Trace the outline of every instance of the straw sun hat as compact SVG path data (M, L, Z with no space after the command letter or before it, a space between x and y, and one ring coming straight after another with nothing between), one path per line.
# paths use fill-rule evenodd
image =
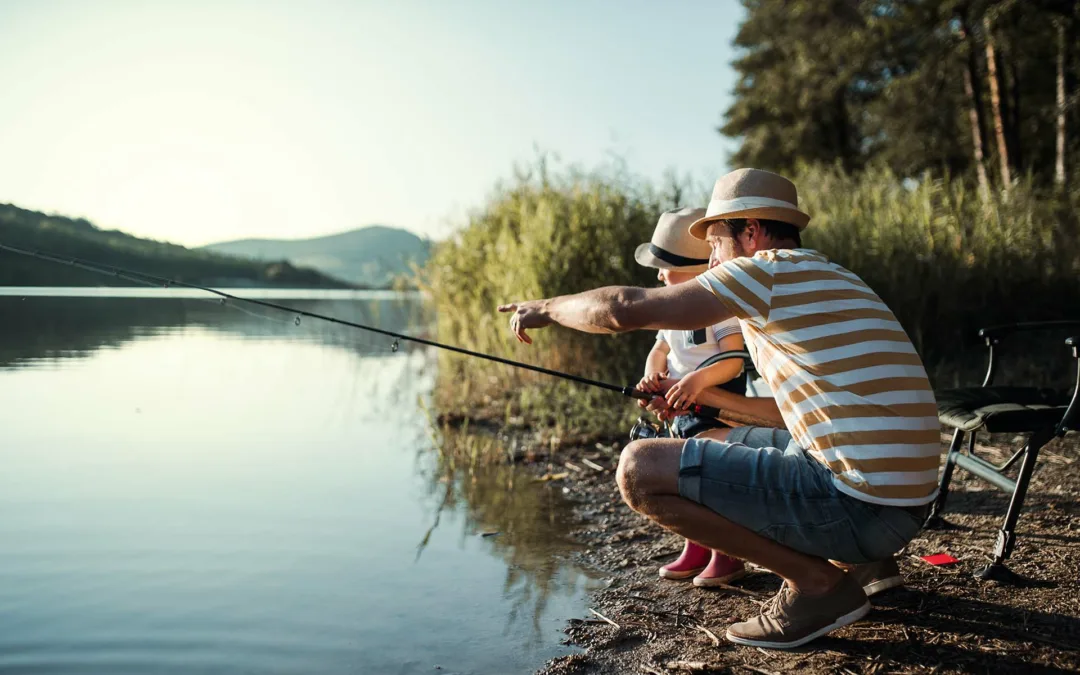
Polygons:
M683 208L662 213L650 241L637 247L634 257L637 262L644 266L655 268L675 269L686 272L699 273L707 270L711 247L703 241L690 236L689 226L706 216L706 210L702 208Z
M777 174L757 169L741 169L731 172L717 180L705 215L692 224L689 229L691 236L704 240L710 223L727 218L753 218L773 220L789 223L802 230L807 226L810 216L798 208L797 189L791 181Z

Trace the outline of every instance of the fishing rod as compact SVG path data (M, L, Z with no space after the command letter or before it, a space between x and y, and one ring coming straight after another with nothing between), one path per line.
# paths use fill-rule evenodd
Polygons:
M628 386L620 386L581 376L550 369L405 334L258 299L241 297L221 290L208 287L94 262L70 256L62 256L37 250L30 250L12 246L0 242L0 250L81 269L103 275L166 288L175 287L197 290L216 295L226 300L257 305L354 328L394 338L396 348L397 340L403 340L542 374L617 393L631 398L649 401L656 395ZM698 415L716 418L723 416L732 417L716 408L694 404L687 410Z

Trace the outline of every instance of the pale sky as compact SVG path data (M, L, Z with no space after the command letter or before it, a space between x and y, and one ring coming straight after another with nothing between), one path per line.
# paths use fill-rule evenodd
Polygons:
M536 146L587 169L618 155L633 172L657 180L669 167L707 184L724 171L734 144L716 132L734 85L732 38L744 13L737 0L665 1L625 0L449 0L365 2L279 2L96 0L0 0L0 202L90 220L100 226L191 246L244 237L306 238L375 223L399 226L433 238L444 237L512 171L514 163L532 160Z

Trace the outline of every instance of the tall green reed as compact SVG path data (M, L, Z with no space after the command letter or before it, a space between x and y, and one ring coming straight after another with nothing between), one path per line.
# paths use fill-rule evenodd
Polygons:
M565 294L603 285L656 285L655 271L639 266L632 257L636 245L648 240L660 212L674 206L673 195L618 172L592 173L569 170L553 177L542 162L497 188L486 204L471 215L468 222L454 237L438 246L423 273L420 283L436 308L439 339L532 363L623 384L637 383L653 336L643 333L614 336L587 336L560 329L537 331L532 347L520 344L507 332L507 317L494 311L499 303ZM554 434L606 432L632 421L632 405L617 396L522 371L482 364L448 355L441 360L437 403L443 410L496 411L506 415L528 415L533 422L552 428Z
M803 241L859 275L888 303L912 338L938 387L976 381L984 354L974 335L979 326L1080 314L1080 189L1054 196L1023 180L1005 196L980 199L977 190L964 180L929 176L907 181L883 169L873 169L854 176L826 168L807 168L795 176L804 208L813 216ZM495 312L498 303L572 293L604 285L656 285L655 273L634 263L633 248L648 239L661 211L677 206L704 205L705 196L677 181L662 189L618 171L550 173L543 161L498 187L453 238L439 245L419 281L433 302L440 339L532 363L620 383L636 383L654 336L645 332L616 336L584 335L556 328L536 332L531 348L517 343L506 329L506 317ZM488 418L522 416L557 435L623 434L637 409L615 395L525 372L442 355L435 405L442 411ZM1043 378L1047 370L1031 367L1024 377Z

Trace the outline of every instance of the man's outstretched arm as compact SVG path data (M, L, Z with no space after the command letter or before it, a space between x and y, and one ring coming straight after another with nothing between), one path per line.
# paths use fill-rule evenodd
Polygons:
M641 329L668 329L691 330L718 323L732 316L730 310L709 291L697 283L688 282L667 287L651 289L623 286L604 287L581 293L547 299L512 303L499 306L499 312L512 312L511 329L521 342L532 343L525 330L544 327L554 323L583 332L594 333L617 333Z

